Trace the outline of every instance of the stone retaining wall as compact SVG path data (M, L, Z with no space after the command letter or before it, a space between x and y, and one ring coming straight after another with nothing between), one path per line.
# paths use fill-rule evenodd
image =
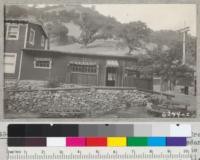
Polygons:
M129 107L140 106L145 106L147 101L148 96L142 93L135 90L124 91L108 90L92 90L88 91L84 90L73 90L69 91L32 91L34 92L28 91L20 92L14 91L8 92L5 101L6 109L9 111L18 113L35 112L41 114L50 113L54 113L62 115L70 116L70 114L77 113L79 112L83 114L90 115L96 115L101 114L117 109L121 109Z

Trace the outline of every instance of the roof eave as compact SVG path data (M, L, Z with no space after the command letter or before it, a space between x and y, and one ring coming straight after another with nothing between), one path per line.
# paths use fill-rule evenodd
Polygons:
M131 56L128 56L124 55L126 56L120 55L121 56L117 55L110 55L94 54L83 53L73 52L69 52L65 51L67 52L55 50L45 50L37 49L25 48L22 50L27 51L31 51L29 52L33 51L37 52L41 51L40 52L50 53L57 54L55 53L65 55L84 56L89 56L104 57L114 58L125 59L132 59L136 60L139 58Z

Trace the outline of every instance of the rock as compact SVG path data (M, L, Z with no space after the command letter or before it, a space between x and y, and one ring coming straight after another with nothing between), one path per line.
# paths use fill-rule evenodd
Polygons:
M12 111L13 107L12 105L8 105L8 108L7 109L11 111Z
M123 109L127 107L140 106L146 106L146 104L149 100L149 96L146 94L133 89L132 91L128 90L119 91L113 90L97 90L92 87L90 91L84 90L63 91L51 92L47 91L29 92L19 92L7 93L7 100L9 105L7 105L9 110L13 110L15 108L14 112L18 111L19 112L35 112L44 113L45 111L58 113L63 116L63 114L66 115L66 111L68 114L72 114L76 112L85 112L85 114L92 115L104 114L105 113L119 108ZM32 89L41 88L44 83L40 83L31 81L31 82L22 81L17 85L18 89L26 89L32 87ZM77 85L72 85L62 84L62 87L67 87L71 88L79 86Z

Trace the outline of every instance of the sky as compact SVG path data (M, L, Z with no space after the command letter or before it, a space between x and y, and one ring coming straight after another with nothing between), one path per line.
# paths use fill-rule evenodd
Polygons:
M95 10L104 15L114 17L114 18L122 23L128 23L132 21L140 21L145 22L148 26L149 27L154 30L161 30L165 29L174 30L178 30L185 27L190 27L190 29L189 33L193 35L194 36L196 36L196 5L194 4L91 4L86 4L88 5L83 5L81 6L88 7L95 7ZM47 6L47 5L44 4L40 4L35 7L39 8L43 8ZM56 4L54 4L49 4L48 6L52 6Z

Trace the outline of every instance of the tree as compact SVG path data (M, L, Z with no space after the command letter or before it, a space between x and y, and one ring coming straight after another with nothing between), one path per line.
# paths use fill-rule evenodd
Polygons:
M101 22L102 20L102 16L99 15L99 16L95 14L86 13L82 13L81 15L80 13L80 20L77 22L78 24L82 30L81 37L80 35L80 40L79 42L85 46L86 46L94 41L99 38L99 37L98 33L102 26Z
M65 22L67 23L71 21L75 21L80 18L80 14L76 12L74 11L76 10L68 10L70 11L64 10L60 10L62 11L58 11L60 12L58 13L60 21Z
M150 29L146 26L146 24L140 21L136 21L138 22L132 22L127 24L121 25L121 31L120 31L118 36L123 39L125 43L128 47L129 49L128 53L130 54L133 50L137 50L138 48L142 48L144 44L144 42L148 40L148 37L150 33Z
M54 22L50 24L47 24L46 28L48 28L48 31L50 35L56 38L59 44L66 44L68 39L68 28L62 23L58 22Z
M111 17L105 17L104 21L102 21L102 25L101 32L102 36L104 39L113 38L117 37L118 32L119 34L119 29L121 25L121 23L117 21L116 20L115 18Z
M176 42L169 50L165 51L159 49L150 55L152 59L152 66L155 74L156 72L157 74L157 75L161 76L163 82L169 82L170 86L170 89L178 83L184 86L190 86L193 80L194 70L188 65L183 65L182 62L182 44L179 40L179 42Z
M176 31L170 30L161 30L159 31L152 31L150 34L150 41L153 43L157 44L158 46L162 46L164 45L169 47L169 48L173 47L174 43L179 42L177 41L181 41L182 38L181 37L180 33Z

